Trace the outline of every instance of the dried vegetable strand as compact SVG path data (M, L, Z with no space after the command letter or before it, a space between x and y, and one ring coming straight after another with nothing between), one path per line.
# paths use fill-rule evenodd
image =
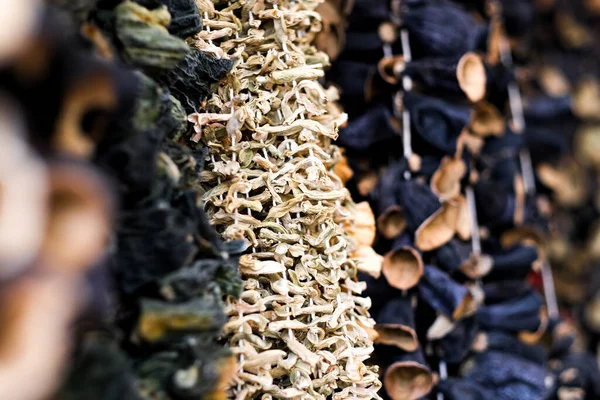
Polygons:
M353 226L353 204L342 181L333 170L342 153L331 142L346 117L332 102L338 97L334 90L325 90L316 80L324 75L323 69L329 59L310 45L319 31L321 23L313 1L265 3L237 1L222 9L199 3L207 29L195 36L195 46L234 60L234 67L225 84L207 103L202 112L190 115L188 119L196 125L194 140L203 142L210 150L209 172L202 173L202 182L209 188L203 197L210 220L227 240L243 239L250 243L253 252L241 256L240 269L245 281L241 301L228 304L230 320L225 329L233 351L239 357L240 367L232 390L235 398L340 399L377 399L380 386L376 368L364 365L373 348L369 333L374 324L368 315L369 300L359 297L365 286L353 279L361 265L349 255L358 248L358 241L345 233L345 227ZM211 35L211 28L231 29L221 35Z
M357 174L354 190L376 207L380 232L376 248L385 254L381 280L367 280L377 322L376 363L386 370L384 380L387 394L393 399L418 399L435 390L429 397L462 399L474 397L461 389L470 384L484 398L542 398L549 392L552 378L543 367L530 365L524 374L516 373L522 363L507 348L519 345L534 347L549 324L541 298L526 278L543 258L544 245L531 239L507 241L511 233L547 229L533 200L535 179L524 141L516 134L525 127L525 114L516 75L509 59L511 51L493 1L478 2L486 12L474 20L475 8L471 2L417 1L357 0L348 20L347 40L329 77L343 88L342 99L353 119L340 134L340 143L347 147L350 163ZM528 387L496 381L527 382ZM429 366L439 366L436 378ZM518 289L501 291L504 285ZM328 1L334 9L340 2ZM504 124L509 114L512 124Z
M81 300L90 303L83 318L90 321L78 329L78 345L62 386L53 398L84 399L222 399L226 397L227 385L236 363L227 347L218 343L226 319L224 297L240 295L242 285L238 272L238 255L244 248L244 242L223 243L200 208L197 178L204 165L205 152L197 148L185 148L181 137L188 127L184 108L205 100L213 83L221 79L231 67L231 60L217 60L206 53L192 48L181 37L199 32L201 21L197 6L193 0L166 0L143 6L139 2L125 1L104 4L73 2L60 5L66 15L54 15L55 10L47 10L40 33L31 42L46 46L44 79L34 83L36 95L30 102L37 122L46 129L57 130L52 135L32 129L38 136L50 138L52 150L91 158L112 180L118 190L119 207L113 233L83 212L92 206L99 207L110 190L101 187L87 197L77 187L89 190L95 176L79 176L78 169L61 167L58 183L63 192L57 192L55 209L61 223L52 244L70 259L83 256L90 245L96 253L95 269L83 285L77 281L78 289L87 289ZM57 107L49 113L36 110L39 99L38 92ZM77 37L65 23L69 14L76 15L82 37ZM97 229L103 232L99 245L88 239ZM77 44L88 41L95 52ZM31 91L30 82L23 82L25 94ZM55 259L49 264L60 266L63 260ZM129 71L134 65L139 71ZM105 238L111 232L113 240Z

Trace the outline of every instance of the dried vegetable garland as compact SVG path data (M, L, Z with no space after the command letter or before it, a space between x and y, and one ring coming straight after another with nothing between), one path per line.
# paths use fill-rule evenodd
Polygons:
M538 191L550 218L550 234L547 243L548 258L551 262L561 316L574 324L578 331L575 348L588 350L588 354L571 351L554 351L547 363L557 377L557 395L558 399L577 398L594 398L600 396L599 375L596 367L599 341L597 318L598 306L598 256L596 244L598 237L598 185L597 164L595 160L598 118L600 114L600 96L597 90L600 71L597 60L600 43L597 38L599 12L596 1L575 1L555 4L539 4L535 9L536 30L532 32L520 32L520 39L516 41L516 57L523 57L525 40L532 40L535 55L524 74L525 116L531 131L531 152L536 174Z
M188 127L182 102L201 102L210 93L210 87L231 69L230 60L219 60L193 48L175 34L185 36L200 31L202 21L194 1L166 2L175 17L173 21L166 6L154 3L149 9L131 0L98 6L93 2L56 2L60 7L39 8L41 18L30 41L1 72L1 84L18 102L28 120L30 145L18 138L20 126L6 118L2 139L9 154L2 159L24 168L20 176L24 189L2 200L13 198L13 222L33 231L21 237L40 242L21 247L27 254L26 264L33 261L43 266L24 271L15 293L2 292L10 303L19 304L18 293L27 305L19 317L9 316L17 345L26 351L16 355L2 376L4 386L24 385L28 374L35 374L39 382L15 393L14 399L49 398L59 385L63 371L66 375L55 396L62 399L224 399L235 361L226 347L217 342L226 321L224 296L238 297L242 285L236 265L243 242L224 243L209 224L198 200L198 177L204 165L204 150L188 148L177 142ZM77 317L77 340L71 348L68 329ZM19 206L24 193L32 200ZM68 368L64 368L70 351L74 351ZM181 74L194 78L182 84ZM100 177L110 175L112 187ZM40 113L40 101L49 103ZM43 278L30 279L39 271ZM1 244L17 248L3 239Z
M547 250L550 215L543 195L536 191L536 179L549 185L568 202L582 194L578 178L568 184L576 188L559 188L559 172L549 166L557 149L567 152L555 136L544 137L539 127L552 122L553 111L570 102L564 99L521 98L520 91L532 88L512 66L512 53L528 58L518 45L526 47L535 9L529 2L461 1L356 1L348 19L342 51L325 39L323 48L339 55L328 77L341 86L341 101L349 115L349 125L340 131L340 144L346 147L349 163L355 174L348 184L354 198L369 200L377 216L378 234L374 248L385 255L380 279L366 278L378 335L374 360L384 372L385 394L394 399L440 398L453 399L485 399L596 398L594 380L600 372L591 355L580 350L571 318L561 318L556 307ZM330 6L339 12L328 20L339 25L346 11L342 2L329 1ZM539 343L544 336L552 344L547 348ZM537 289L546 294L545 305ZM334 36L340 27L328 30Z
M358 269L371 270L369 246L373 235L373 218L368 209L355 206L336 171L342 156L338 148L331 144L346 117L333 102L337 97L336 90L325 90L316 80L322 77L329 58L310 45L321 26L321 17L314 11L318 1L240 2L224 4L199 3L205 29L194 37L193 44L202 50L233 60L234 66L226 81L199 112L188 116L197 131L192 140L199 141L209 147L210 163L201 176L207 190L204 197L209 218L226 240L247 240L252 251L240 257L240 271L244 278L244 289L239 302L232 300L228 307L230 319L225 328L232 350L239 358L239 368L232 391L236 399L246 398L365 399L379 398L376 393L380 385L375 368L364 365L373 350L370 334L373 324L368 313L370 300L360 296L366 286L354 279ZM373 273L377 275L379 266L375 261ZM362 262L355 257L362 254Z
M55 30L61 20L54 9L38 7L28 2L5 2L5 6L16 14L10 23L2 22L0 53L0 184L1 188L0 223L0 301L2 330L0 352L0 389L2 397L20 400L49 398L57 389L65 366L75 345L73 326L83 312L89 308L91 295L89 276L104 261L103 256L110 234L116 209L113 189L99 168L91 162L91 155L105 131L95 118L88 119L88 128L99 136L86 136L81 125L82 111L93 105L110 121L128 112L129 97L120 90L121 79L133 77L131 73L93 58L64 30ZM88 91L91 85L96 91L92 96Z
M237 270L238 255L244 244L240 242L222 243L201 209L197 180L203 168L205 152L200 148L189 148L181 138L188 128L185 109L205 100L210 93L210 87L229 71L232 62L218 59L188 45L183 38L199 32L202 25L198 8L193 1L161 2L145 7L137 2L125 1L114 6L98 10L86 25L98 41L105 42L111 54L138 68L136 85L137 95L135 111L115 128L124 140L106 144L96 153L96 159L120 184L121 206L115 240L117 245L111 256L111 267L118 290L119 309L114 317L135 385L135 397L158 399L223 399L236 362L227 348L217 343L226 320L224 297L238 297L242 285ZM93 378L91 373L74 369L71 381ZM86 397L85 389L78 391L67 386L66 394Z

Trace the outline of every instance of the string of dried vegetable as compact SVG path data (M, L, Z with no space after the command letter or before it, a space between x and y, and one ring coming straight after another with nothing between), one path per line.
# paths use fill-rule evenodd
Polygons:
M34 120L46 129L54 129L54 119L60 117L56 135L47 135L56 150L91 158L116 184L119 207L115 215L115 230L99 225L85 212L87 208L99 207L109 191L102 186L89 193L93 180L76 171L61 171L56 211L61 222L52 241L68 260L93 250L94 271L86 276L86 282L76 282L78 290L85 290L85 324L77 327L77 346L60 388L53 399L193 399L216 400L225 398L227 385L236 363L227 347L218 343L226 318L224 296L238 296L241 288L237 264L241 242L223 243L209 223L198 202L197 178L204 165L202 149L184 147L181 138L187 128L185 107L208 96L211 85L223 77L231 67L230 60L219 60L191 47L181 38L201 30L200 14L193 0L146 2L57 2L64 13L43 22L44 30L32 42L52 51L37 51L47 57L35 61L48 65L43 82L34 86L36 94L29 102L33 103ZM40 114L35 105L45 97L62 106ZM55 302L45 301L53 310L48 314L63 323ZM96 229L102 232L97 244L87 239ZM76 20L77 29L72 32L65 21ZM71 290L63 289L57 299L63 301ZM58 345L46 346L54 352ZM77 46L81 40L89 47Z
M540 50L540 60L555 37L546 33L553 29L530 29L535 6L529 1L393 0L356 0L347 19L346 42L338 40L338 47L344 47L328 76L342 87L342 101L352 120L340 133L340 145L346 147L349 162L357 177L347 185L356 198L368 198L377 212L379 233L374 248L385 255L380 279L365 278L373 301L372 311L379 336L374 359L384 372L385 393L392 399L436 398L440 400L492 399L595 398L598 369L592 355L582 352L570 315L556 306L546 235L555 229L556 213L542 192L551 188L568 207L586 201L574 160L563 160L561 171L549 166L571 151L568 142L571 106L566 79L557 70L544 79L530 64L530 52ZM560 6L548 3L539 19L547 24L558 20ZM575 264L566 244L557 242L567 262ZM544 46L532 45L534 32L542 33ZM335 36L323 41L326 49L334 49ZM339 21L344 10L340 6L330 21ZM597 103L595 94L586 101L592 110ZM570 230L575 237L574 222L569 220ZM330 0L332 8L344 2ZM543 291L546 305L537 291Z
M230 301L227 310L231 320L224 327L232 349L239 358L239 368L232 391L235 398L369 399L379 398L377 369L363 364L373 350L372 339L373 323L368 314L370 299L359 296L366 287L355 279L358 268L377 275L380 261L369 248L374 236L373 215L362 205L356 208L337 173L343 172L342 153L332 142L337 136L337 128L346 121L346 116L335 104L338 95L334 89L324 89L316 80L322 77L329 58L310 45L321 28L321 18L315 10L317 1L281 1L270 3L255 0L213 4L205 1L198 1L205 29L188 41L200 49L233 61L234 66L224 85L206 103L200 113L191 114L188 119L195 124L193 141L200 141L210 149L210 162L200 179L208 189L203 197L210 220L226 240L247 240L252 250L240 258L240 270L244 278L244 290L239 302Z

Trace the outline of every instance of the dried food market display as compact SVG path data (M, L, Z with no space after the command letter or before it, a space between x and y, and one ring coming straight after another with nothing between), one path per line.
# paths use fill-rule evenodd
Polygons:
M341 51L325 40L323 49L335 48L338 55L326 77L340 87L340 102L349 116L348 126L340 130L339 144L344 148L354 174L347 185L355 199L369 201L377 218L376 251L384 257L381 278L364 276L378 333L374 361L381 369L385 389L381 395L394 399L440 398L453 399L499 398L504 399L597 398L596 336L583 335L593 302L580 309L558 308L551 268L555 268L560 306L574 305L569 296L583 296L587 292L572 279L596 275L594 257L584 247L593 244L592 222L597 218L590 183L581 165L585 158L574 153L573 144L591 149L591 129L580 118L596 118L598 95L591 84L580 83L580 90L569 89L581 72L589 82L597 81L598 71L592 34L597 18L579 2L396 0L356 1L350 14L341 2L327 2L336 12L331 21L347 20ZM582 256L574 257L573 249L580 248ZM584 338L593 354L585 353Z
M600 374L597 357L600 340L598 156L598 123L600 112L600 7L592 0L46 0L6 0L0 7L0 295L3 328L0 334L0 393L11 400L286 399L586 400L600 398Z

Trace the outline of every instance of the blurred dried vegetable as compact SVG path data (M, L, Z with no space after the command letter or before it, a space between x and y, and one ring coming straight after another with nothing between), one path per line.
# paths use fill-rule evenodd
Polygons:
M181 37L197 34L203 25L194 1L134 2L81 1L71 2L56 0L45 6L34 2L9 2L29 31L5 33L21 45L17 52L7 40L1 43L0 85L2 101L2 205L0 229L0 252L3 284L0 294L4 315L0 388L14 399L58 398L63 399L223 399L236 364L229 350L218 342L226 320L224 297L238 297L242 288L237 267L238 257L246 245L241 241L222 242L201 209L199 179L206 153L200 146L186 146L182 135L188 130L185 107L190 103L184 92L199 104L209 96L211 85L224 77L232 65L190 47Z
M373 249L383 256L381 278L364 275L378 336L373 360L381 369L385 390L382 396L397 399L591 399L600 396L597 385L600 374L594 355L599 337L590 326L597 322L598 284L596 267L597 205L594 176L595 120L600 113L597 54L598 16L590 2L503 0L450 1L446 0L356 0L350 14L340 2L326 2L347 28L337 46L343 46L326 77L341 88L340 102L350 117L347 126L339 131L350 169L348 187L354 199L368 201L375 212L378 230ZM554 272L560 309L556 308L551 267ZM334 48L330 41L320 41L323 50Z
M5 397L20 400L47 398L57 387L73 346L71 326L88 302L88 276L102 257L112 229L115 204L113 191L106 179L88 159L88 151L101 138L83 133L82 118L92 108L103 113L107 120L128 112L129 97L118 88L120 80L129 76L128 72L90 58L86 60L83 52L64 31L55 30L60 18L51 10L41 8L37 2L6 2L2 3L2 27L0 49L0 168L1 182L0 233L0 306L2 310L2 332L0 338L0 389ZM89 116L86 126L90 133L99 133L99 120ZM96 91L83 96L86 79L97 79L92 85ZM70 70L61 69L65 62L70 63ZM4 21L13 14L15 21Z

